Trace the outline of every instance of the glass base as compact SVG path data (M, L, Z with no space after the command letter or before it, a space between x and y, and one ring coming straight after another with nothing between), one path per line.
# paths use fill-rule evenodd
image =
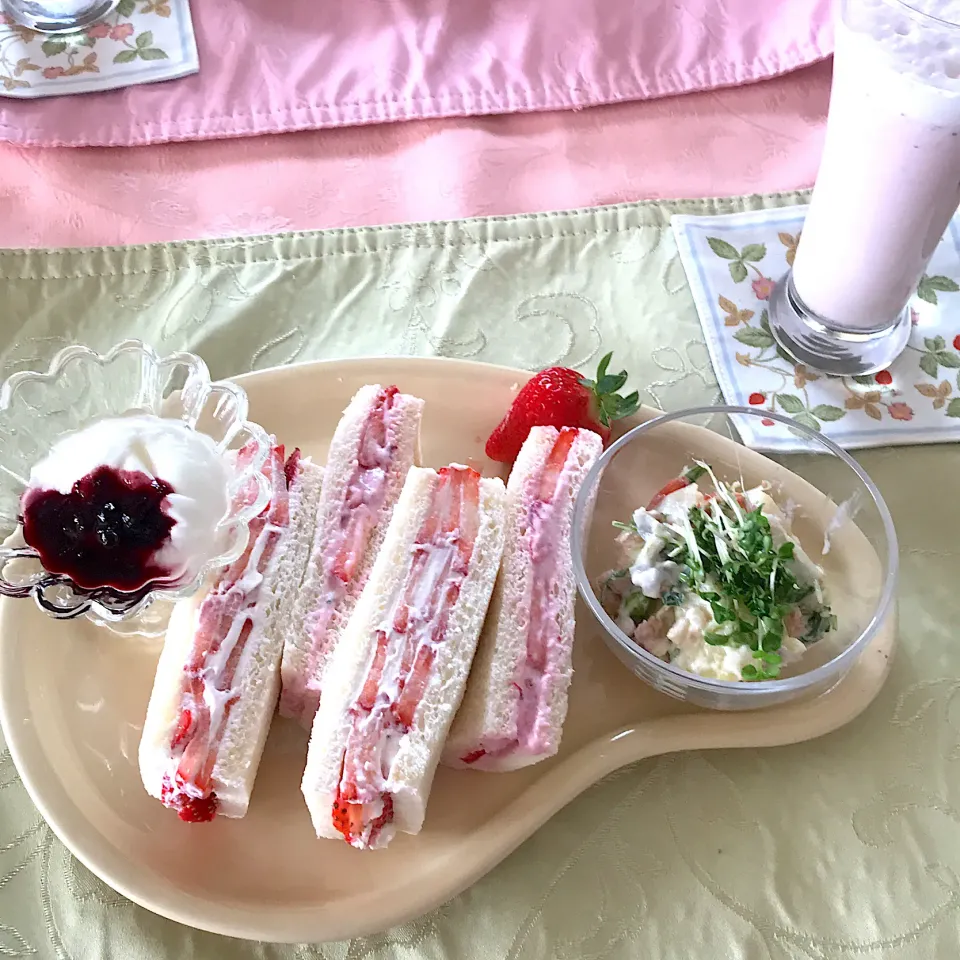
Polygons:
M45 3L41 0L3 0L0 4L0 8L19 24L35 31L46 34L65 34L83 31L108 15L117 7L119 0L91 0L72 4L60 2Z
M833 376L857 376L873 374L887 368L905 349L911 330L910 310L906 307L891 325L879 329L858 331L836 326L810 310L798 295L794 284L792 271L788 271L777 283L769 301L769 319L771 332L778 343L791 357L817 371Z

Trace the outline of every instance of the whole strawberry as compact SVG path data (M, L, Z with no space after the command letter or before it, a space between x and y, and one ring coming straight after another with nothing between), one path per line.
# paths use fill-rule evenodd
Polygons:
M551 367L536 374L521 388L506 415L487 440L485 451L488 457L496 461L511 463L515 460L531 428L535 426L578 427L593 430L607 443L611 434L611 425L613 421L633 414L639 408L639 396L636 391L623 398L617 392L625 385L628 375L626 370L614 375L606 373L613 354L608 353L599 363L596 380L586 379L576 371L565 367Z

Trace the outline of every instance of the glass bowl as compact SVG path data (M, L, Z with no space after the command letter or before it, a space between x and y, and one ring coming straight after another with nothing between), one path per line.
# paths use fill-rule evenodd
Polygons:
M249 422L246 392L230 382L212 382L203 359L184 352L161 358L152 348L138 341L128 339L102 356L81 345L66 347L55 356L46 372L18 372L0 386L0 542L0 592L0 596L18 599L32 597L45 613L60 620L83 616L121 633L156 635L164 631L164 612L170 605L154 601L174 601L193 594L210 572L237 559L247 546L249 521L263 510L269 499L269 487L261 472L270 448L270 438L261 427ZM251 443L252 457L242 468L231 467L228 491L231 506L216 528L210 555L190 579L171 584L149 583L135 592L125 593L112 588L89 590L78 587L66 576L48 573L39 564L36 551L25 545L19 532L19 504L32 468L59 438L101 419L135 414L149 414L182 420L189 428L212 437L222 455Z
M713 709L740 710L764 707L827 691L842 679L892 612L898 568L897 542L891 516L877 488L857 462L830 440L782 415L740 407L700 407L655 417L629 431L605 451L587 475L578 497L572 537L573 560L579 593L601 626L606 644L629 669L656 689L675 698ZM596 588L605 572L625 566L626 555L617 541L613 520L629 521L635 509L646 504L666 482L681 475L695 460L710 463L720 481L743 483L745 490L766 481L776 503L793 508L793 534L813 561L823 566L828 599L837 617L837 628L807 647L802 657L773 680L751 681L718 680L693 674L657 658L624 633L603 607ZM765 456L741 444L733 424L744 416L771 419L787 425L810 452Z

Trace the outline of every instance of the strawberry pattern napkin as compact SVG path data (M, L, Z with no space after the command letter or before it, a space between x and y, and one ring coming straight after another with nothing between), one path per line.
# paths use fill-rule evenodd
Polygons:
M728 403L784 413L849 449L890 445L940 442L960 439L960 218L955 218L935 252L910 308L914 328L907 349L889 369L867 377L828 377L795 363L778 348L769 329L767 303L775 282L793 261L807 207L792 207L719 216L673 216L672 224L721 392ZM757 449L789 451L807 448L796 432L772 419L740 418L737 424L745 443Z
M197 72L199 65L188 0L121 0L114 13L81 33L59 36L42 35L15 24L8 14L0 12L0 95L18 98L33 98L92 92L182 77Z

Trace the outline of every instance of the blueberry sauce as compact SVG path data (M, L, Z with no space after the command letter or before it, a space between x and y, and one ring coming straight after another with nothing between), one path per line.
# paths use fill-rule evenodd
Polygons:
M21 502L23 533L26 543L37 551L41 563L48 572L69 576L80 588L92 589L107 587L126 592L135 591L151 581L170 579L174 572L155 562L158 552L168 541L175 522L164 511L164 499L174 491L170 484L137 471L123 471L103 465L76 482L69 493L40 489L27 490Z

